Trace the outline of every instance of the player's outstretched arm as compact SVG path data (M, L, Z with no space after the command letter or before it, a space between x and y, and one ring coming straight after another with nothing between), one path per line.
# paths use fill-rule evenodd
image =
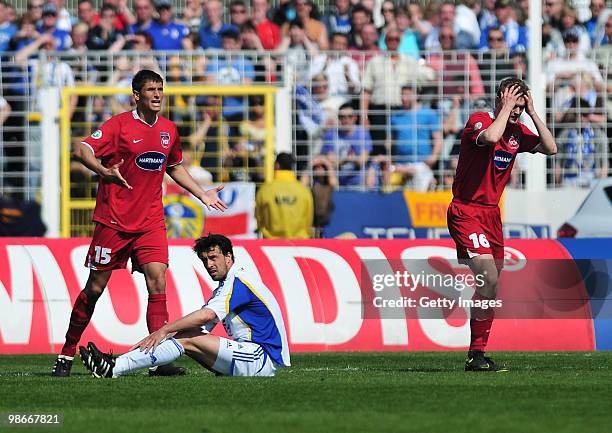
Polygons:
M214 320L216 316L215 312L208 308L203 308L193 312L171 323L164 325L158 330L152 333L140 341L130 348L130 351L138 348L146 353L150 351L154 351L159 344L167 338L174 336L179 331L201 327L210 321Z
M107 181L125 187L129 189L133 189L123 177L121 174L119 169L124 161L123 159L119 162L108 168L103 166L98 160L90 148L82 143L78 143L73 153L74 158L79 161L88 168L96 173L102 178Z
M557 146L552 134L538 115L534 108L531 91L524 95L526 102L526 112L532 119L540 137L540 143L535 150L546 155L553 155L557 153Z
M208 191L204 191L197 183L183 166L179 164L168 168L166 171L171 178L179 185L188 191L201 201L208 209L213 208L220 211L227 210L227 206L219 197L217 193L223 189L223 185L220 185Z

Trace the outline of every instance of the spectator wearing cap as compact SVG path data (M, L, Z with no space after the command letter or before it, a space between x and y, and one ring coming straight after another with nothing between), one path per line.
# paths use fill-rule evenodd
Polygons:
M136 22L129 26L129 33L134 34L140 31L148 31L154 23L154 8L152 0L134 0L134 6L136 17Z
M55 38L56 42L55 49L58 51L64 51L71 47L71 40L69 32L57 28L58 14L58 10L56 4L48 3L44 5L42 13L42 21L37 30L39 33L50 34Z
M206 71L206 78L208 83L216 85L247 85L252 83L255 77L255 71L253 63L247 58L235 55L231 56L220 55L219 57L212 60L208 63ZM238 136L238 124L244 119L246 110L245 102L243 97L228 96L223 98L223 116L230 124L230 136L234 137ZM223 51L230 53L235 52L241 49L241 42L240 33L232 26L221 33ZM231 141L230 145L235 144Z
M590 37L592 46L597 47L601 45L601 41L605 34L605 25L611 15L612 17L612 9L606 6L604 0L591 0L590 7L591 17L583 23Z
M280 43L281 39L280 29L277 24L276 24L268 18L270 7L268 0L251 0L251 13L252 11L251 19L256 26L256 30L262 45L267 50L272 50L277 48Z
M369 115L364 121L365 126L370 128L370 132L373 140L373 154L386 153L385 145L388 135L388 111L401 107L401 87L411 83L421 83L435 79L435 72L430 68L421 64L413 58L399 54L397 50L401 38L397 31L393 30L386 34L386 44L390 53L373 57L366 66L363 82L364 91L363 102L363 110Z
M222 49L222 39L221 34L230 29L237 31L235 27L225 23L222 21L223 9L222 3L218 0L208 0L205 6L205 13L207 24L201 27L199 34L201 47L205 49Z
M424 42L424 50L440 50L439 34L441 26L451 26L456 36L456 45L457 49L472 49L475 45L472 35L459 27L456 21L456 7L454 2L446 0L439 6L438 15L438 25L432 28Z
M93 50L108 50L115 44L122 39L123 33L115 28L116 10L111 4L104 4L101 9L100 14L100 23L96 26L90 29L88 34L87 45L88 49Z
M331 35L335 33L350 34L351 30L351 21L350 6L351 8L350 0L335 0L333 8L323 18L323 22L326 27L328 35Z
M8 15L8 4L4 0L0 0L0 53L6 51L12 38L13 38L18 31L17 27L14 23L10 22Z
M497 21L495 28L499 28L502 31L506 45L511 52L524 52L527 48L527 29L519 25L517 21L513 18L514 12L512 7L511 0L496 0L495 5L495 13ZM481 35L480 48L485 49L490 48L488 44L488 34L492 26L484 30Z
M155 4L159 17L150 27L148 31L153 40L153 50L182 50L180 49L190 50L194 48L188 36L190 32L188 27L181 23L177 22L174 18L172 1L168 0L156 0Z
M295 160L293 156L287 153L279 153L275 162L274 180L263 183L256 195L255 212L259 233L262 237L268 239L309 239L312 235L313 213L313 198L310 190L298 181L294 173L295 167Z
M596 89L600 91L604 88L604 81L597 64L592 60L585 58L584 54L578 50L579 36L571 30L563 34L563 39L565 47L565 56L550 60L547 64L545 70L547 78L547 85L551 91L556 90L561 87L569 85L578 74L583 73L590 75Z
M301 20L304 26L305 33L311 42L315 44L320 50L328 50L328 38L327 31L322 22L315 18L316 14L312 0L295 0L297 18ZM281 34L287 36L289 32L289 24L285 23L281 28Z

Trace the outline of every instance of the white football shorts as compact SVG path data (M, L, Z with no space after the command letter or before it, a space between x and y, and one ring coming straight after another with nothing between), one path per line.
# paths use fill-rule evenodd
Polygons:
M268 355L260 345L252 342L240 342L219 337L219 351L215 362L212 369L220 374L228 376L275 376L277 369L277 365Z

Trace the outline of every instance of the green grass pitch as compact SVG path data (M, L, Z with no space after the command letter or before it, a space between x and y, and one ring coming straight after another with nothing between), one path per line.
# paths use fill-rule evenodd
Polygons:
M397 432L490 432L501 433L556 432L609 432L612 428L612 352L578 353L497 353L494 358L514 369L508 373L467 373L463 371L464 353L371 353L295 354L292 358L294 367L284 370L275 378L218 378L186 358L179 363L188 368L188 376L176 378L149 378L144 373L113 380L104 380L91 378L76 357L71 378L63 379L49 377L54 356L0 356L0 412L63 413L64 425L56 427L0 427L0 432L128 432L235 433L280 432L330 433Z

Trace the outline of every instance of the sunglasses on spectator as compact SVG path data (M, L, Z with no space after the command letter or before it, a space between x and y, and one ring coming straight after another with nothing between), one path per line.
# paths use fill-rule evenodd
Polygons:
M31 4L27 6L29 7L27 8L32 9L41 9L43 6L43 4Z
M502 37L491 37L487 39L491 42L500 42L504 41L504 38Z
M400 38L398 37L388 37L387 36L386 41L391 42L399 42L400 40Z
M395 9L393 8L383 8L382 11L383 13L388 12L393 13L391 12L395 12Z
M233 9L229 11L231 12L229 13L234 14L244 14L246 13L246 9Z
M339 113L338 117L341 119L344 118L350 118L355 116L354 113Z
M453 35L442 35L444 34L440 35L440 38L443 39L455 39L455 36Z

